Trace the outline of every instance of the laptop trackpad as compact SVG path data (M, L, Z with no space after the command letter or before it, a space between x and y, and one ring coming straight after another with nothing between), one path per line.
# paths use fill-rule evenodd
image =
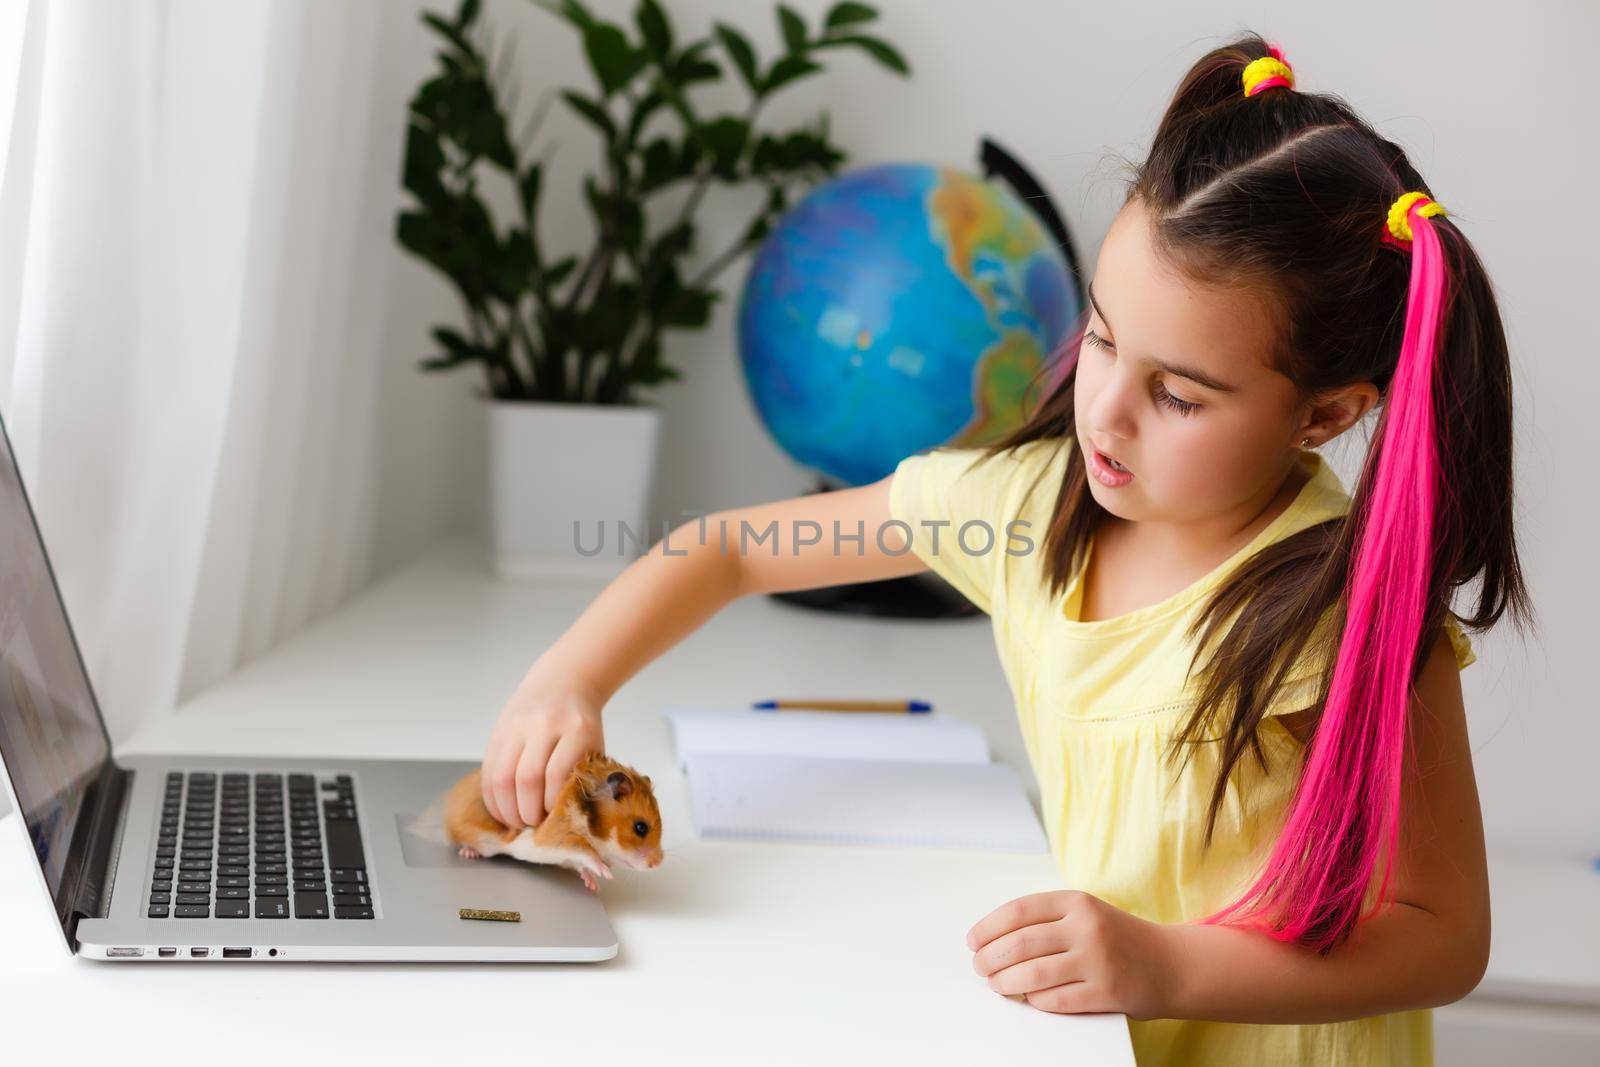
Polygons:
M394 817L404 861L409 868L457 868L482 870L488 867L513 866L527 868L530 864L505 855L469 860L460 858L457 847L445 837L443 827L431 813L421 814L397 812Z

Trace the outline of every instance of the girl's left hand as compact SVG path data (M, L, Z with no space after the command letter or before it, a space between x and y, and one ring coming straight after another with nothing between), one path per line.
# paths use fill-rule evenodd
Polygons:
M1008 995L1022 994L1030 1005L1053 1013L1119 1012L1138 1020L1167 1017L1172 999L1177 959L1169 927L1134 916L1084 891L1068 890L1033 894L1015 899L990 912L969 931L966 944L975 951L973 967L997 992Z

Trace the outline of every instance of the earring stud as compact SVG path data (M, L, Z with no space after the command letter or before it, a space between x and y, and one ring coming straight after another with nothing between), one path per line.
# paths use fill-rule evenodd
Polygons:
M1306 448L1310 446L1312 440L1308 437L1306 437L1301 440L1300 444L1302 448Z

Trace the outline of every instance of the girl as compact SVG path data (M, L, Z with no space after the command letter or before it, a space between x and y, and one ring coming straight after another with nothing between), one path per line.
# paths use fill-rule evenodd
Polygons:
M1283 53L1252 34L1201 59L1182 81L1099 252L1087 319L1062 352L1060 379L1024 425L988 449L941 449L909 457L878 484L715 515L729 538L686 524L629 567L533 666L497 722L484 762L484 802L502 822L536 824L576 761L603 744L599 709L628 678L737 596L936 571L990 615L1040 792L1048 836L1069 888L1012 899L979 920L966 935L976 969L995 990L1051 1012L1126 1012L1139 1063L1432 1063L1432 1007L1462 998L1482 977L1489 949L1489 908L1481 823L1457 672L1476 658L1449 605L1456 586L1480 580L1466 625L1481 632L1508 610L1523 624L1531 619L1512 532L1510 379L1505 338L1484 267L1402 152L1331 96L1298 92ZM1353 499L1315 450L1379 410ZM759 532L776 520L780 543L769 552L724 552L744 523ZM851 545L794 536L800 520L869 534Z

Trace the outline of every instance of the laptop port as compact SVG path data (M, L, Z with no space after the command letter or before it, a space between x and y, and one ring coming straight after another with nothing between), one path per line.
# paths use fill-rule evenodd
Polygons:
M142 957L144 951L143 947L107 947L107 956L112 958L127 957Z
M177 951L176 947L160 947L158 951L161 958L170 958L175 956Z
M204 958L208 956L210 951L208 947L192 947L190 951L191 957L198 958Z
M248 947L224 947L222 951L223 958L236 959L249 959L252 955L252 950Z

